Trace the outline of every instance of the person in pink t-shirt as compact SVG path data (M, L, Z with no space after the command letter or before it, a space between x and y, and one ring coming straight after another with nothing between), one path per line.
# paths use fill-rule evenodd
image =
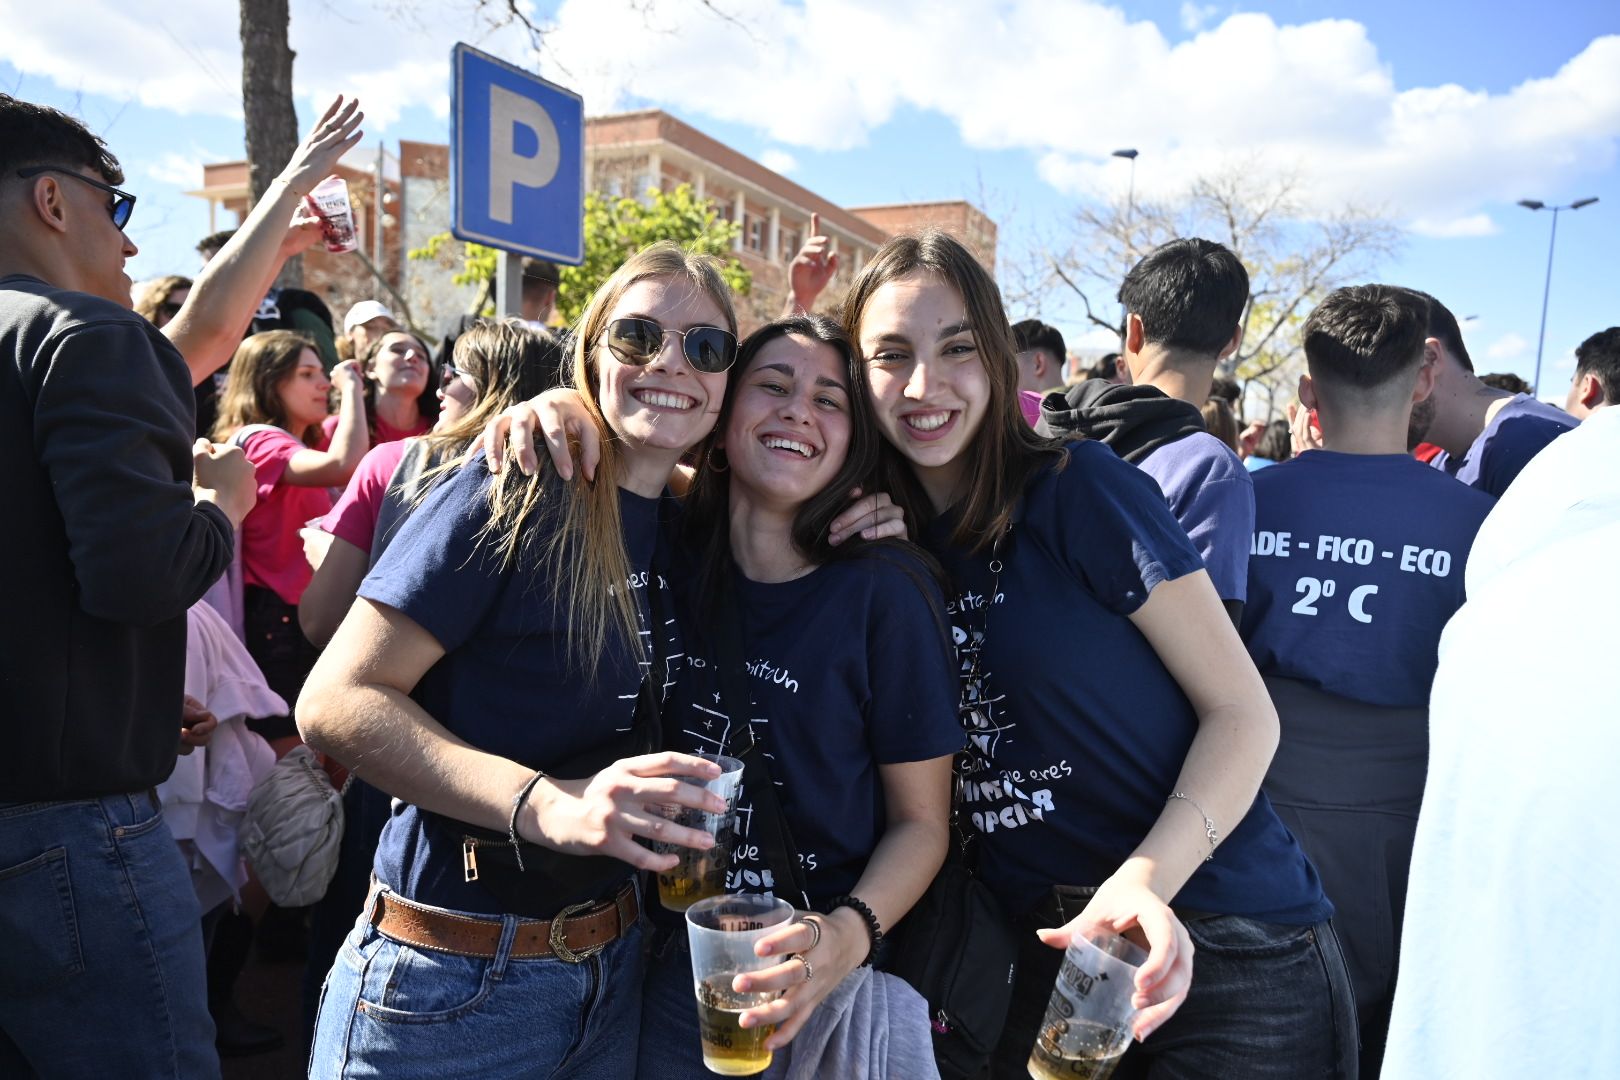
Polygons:
M477 322L457 339L452 362L445 367L437 393L440 414L431 434L422 440L434 462L464 455L491 416L552 386L563 359L559 344L551 334L508 321L504 323ZM374 549L374 539L389 487L419 476L424 468L415 468L409 478L399 475L400 464L417 440L381 442L366 454L340 498L318 526L333 537L299 605L299 621L306 638L323 647L353 602L359 584L381 551Z
M299 533L306 522L324 516L332 504L327 488L345 484L367 449L363 378L353 361L337 365L329 382L311 340L291 331L273 331L248 337L234 355L214 432L216 441L237 443L256 469L258 501L240 528L244 627L247 647L274 691L289 702L294 701L318 653L297 629L296 608L312 574ZM327 414L328 393L335 385L339 395L339 408L328 448L313 448ZM282 717L269 729L254 728L273 743L296 736L289 718Z
M365 414L368 425L369 445L375 446L426 434L431 430L439 412L439 403L430 385L432 372L431 353L421 339L408 331L396 330L384 334L373 341L363 360ZM328 417L321 426L324 439L329 442L337 424L337 417Z

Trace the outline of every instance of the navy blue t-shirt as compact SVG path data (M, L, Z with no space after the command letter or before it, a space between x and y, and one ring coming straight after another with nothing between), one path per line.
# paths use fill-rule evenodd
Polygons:
M727 715L712 642L696 598L679 583L693 580L684 570L676 576L677 612L688 654L666 708L666 729L680 729L674 750L732 752L749 744L749 728L764 746L812 901L819 905L853 889L888 823L879 766L925 760L955 753L964 742L956 716L955 682L940 587L920 560L888 545L829 563L800 578L782 583L758 583L732 573L745 623L745 681L755 709L745 721ZM769 838L751 832L752 801L745 785L738 798L739 838L726 888L732 891L773 891L792 897L793 883L773 881L766 852Z
M488 521L489 474L478 458L442 483L409 518L359 589L359 595L398 610L435 637L446 653L421 679L411 696L446 729L479 749L545 770L607 743L631 727L645 665L622 640L603 649L595 681L587 679L568 656L567 611L553 608L550 582L525 558L521 571L503 567L499 552L477 536ZM396 801L379 843L373 867L379 879L404 896L429 904L465 911L498 914L503 908L482 884L465 881L461 846L468 829L454 820ZM659 501L620 491L620 509L644 643L650 642L645 609L646 586L658 534ZM527 526L536 532L552 526L556 518L538 513ZM665 657L673 657L679 644L666 637Z
M1562 410L1521 393L1499 409L1459 462L1442 452L1429 463L1432 467L1444 470L1470 486L1499 498L1531 459L1552 440L1576 426L1578 422Z
M1495 502L1487 493L1456 483L1408 455L1352 455L1316 449L1254 476L1258 519L1249 566L1249 596L1241 626L1251 655L1262 673L1296 679L1336 695L1375 706L1426 707L1436 666L1440 632L1464 599L1464 569L1475 534Z
M1158 584L1201 570L1203 564L1151 478L1094 441L1070 445L1068 467L1044 472L1030 484L1002 553L1003 567L991 598L990 553L968 554L943 545L953 523L948 515L929 530L930 544L955 581L956 595L949 601L965 703L975 702L981 721L966 721L979 765L959 786L960 812L983 836L983 878L1015 914L1031 909L1053 885L1096 886L1117 870L1162 814L1199 724L1195 712L1151 646L1128 619ZM1187 909L1307 926L1332 913L1313 869L1262 793L1241 822L1226 832L1213 860L1201 866L1173 900Z

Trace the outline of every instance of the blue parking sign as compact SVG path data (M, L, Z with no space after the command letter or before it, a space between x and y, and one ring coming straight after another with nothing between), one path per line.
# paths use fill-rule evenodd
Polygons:
M459 239L573 265L583 262L584 124L581 96L460 42L452 50L451 168L452 232Z

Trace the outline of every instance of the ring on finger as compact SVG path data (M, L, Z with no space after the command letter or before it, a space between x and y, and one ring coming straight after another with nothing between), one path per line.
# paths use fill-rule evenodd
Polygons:
M811 951L818 946L822 938L822 929L819 918L813 915L803 917L800 921L812 929L813 935L811 943L804 951L806 952Z
M813 970L810 961L802 953L796 957L804 967L805 975L805 981L808 982L813 978Z

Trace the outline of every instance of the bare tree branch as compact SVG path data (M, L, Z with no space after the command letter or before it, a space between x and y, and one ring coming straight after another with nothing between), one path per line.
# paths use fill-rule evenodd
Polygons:
M1049 257L1050 266L1055 276L1079 296L1085 306L1087 319L1095 325L1117 333L1120 328L1094 315L1089 298L1084 290L1069 277L1057 260Z

